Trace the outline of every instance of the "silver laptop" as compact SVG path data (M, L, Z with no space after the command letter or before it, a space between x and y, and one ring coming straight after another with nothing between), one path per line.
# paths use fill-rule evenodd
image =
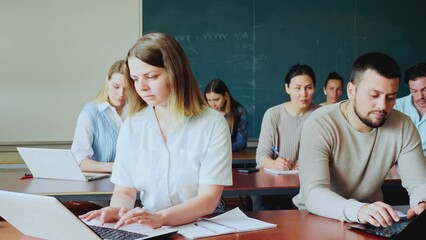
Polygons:
M0 208L0 216L2 217L25 235L45 239L55 239L68 240L83 239L87 240L112 239L144 239L171 234L177 232L176 229L166 227L155 229L150 228L140 224L127 225L118 230L112 228L95 226L85 223L70 211L59 201L54 197L20 193L0 190L0 197L1 201Z
M58 149L36 148L17 147L17 149L34 178L43 178L52 179L69 180L88 181L108 177L111 175L107 173L83 173L70 149Z

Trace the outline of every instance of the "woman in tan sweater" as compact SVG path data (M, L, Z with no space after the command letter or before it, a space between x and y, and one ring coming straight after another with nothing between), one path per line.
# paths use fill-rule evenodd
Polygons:
M301 131L303 123L306 119L319 105L313 103L312 100L314 94L316 78L314 72L310 66L297 64L290 68L285 78L285 91L290 97L290 101L269 108L265 113L262 122L256 155L256 160L258 167L270 168L277 170L287 170L298 169L299 144ZM286 196L263 196L252 199L254 203L253 208L256 210L279 209L292 207L291 200ZM274 152L272 146L278 151L279 155ZM288 202L290 206L286 206L284 202Z

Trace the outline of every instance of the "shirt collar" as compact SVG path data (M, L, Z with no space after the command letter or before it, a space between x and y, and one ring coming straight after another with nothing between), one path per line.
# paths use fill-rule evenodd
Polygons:
M141 111L148 111L149 117L150 117L154 120L152 121L158 122L156 117L154 107L152 106L148 106L143 110ZM180 128L182 126L187 124L187 123L191 117L183 117L183 118L180 125L177 127Z
M112 106L108 103L110 102L105 101L107 102L98 103L97 105L98 109L100 112L103 111L108 108L112 108Z
M107 100L106 102L98 103L97 105L99 112L105 111L106 109L110 109L111 111L116 113L116 109L112 106L110 104ZM122 119L123 121L125 117L126 117L128 108L128 107L127 103L123 108L121 116L120 116Z

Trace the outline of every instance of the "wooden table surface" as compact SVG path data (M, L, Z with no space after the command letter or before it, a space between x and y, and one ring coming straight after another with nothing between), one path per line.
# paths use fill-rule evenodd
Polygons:
M254 148L248 148L242 151L234 152L232 153L232 157L233 161L239 161L250 160L255 162L256 156L256 149Z
M22 170L18 171L4 171L0 173L0 189L3 190L27 193L54 196L63 201L90 201L109 200L113 191L114 185L109 178L96 180L90 182L46 179L39 179L35 178L22 180L20 178L24 175L25 171ZM224 191L223 196L244 196L249 195L292 194L297 193L299 188L299 182L298 175L282 175L278 176L266 173L261 168L259 172L251 173L239 173L237 169L233 169L233 186L227 186Z
M311 214L303 210L275 210L277 211L246 212L247 215L254 218L272 223L276 223L279 226L276 228L249 232L236 234L231 234L213 237L204 239L215 240L235 240L239 239L252 240L256 240L265 239L270 240L293 239L302 240L306 239L311 240L313 239L318 240L376 240L383 238L360 231L356 230L351 230L347 228L348 223L341 222L333 219L326 218ZM29 240L34 238L24 236L9 223L2 221L0 224L0 238L8 240ZM182 240L186 238L178 234L173 234L169 239L178 240Z
M113 191L114 185L109 178L96 180L91 182L44 179L26 179L22 180L19 178L25 174L23 169L18 171L4 171L0 172L0 189L3 190L19 192L54 196L63 201L96 201L109 200ZM240 173L236 168L232 169L233 179L233 185L224 187L223 197L224 196L270 195L295 194L299 193L300 182L297 174L276 175L267 173L261 168L258 172L250 173ZM391 173L386 180L385 184L401 184L398 173Z
M24 168L19 170L1 171L0 174L0 189L3 190L27 193L54 196L58 198L62 201L88 201L109 200L112 194L114 184L111 183L109 178L100 179L88 182L82 181L58 180L33 178L27 179L21 179L25 172L26 172Z
M292 194L297 194L299 191L299 187L300 185L298 175L296 174L276 175L265 172L262 167L258 172L248 173L241 173L237 171L239 170L234 168L232 173L233 175L233 186L226 186L224 190L223 196L235 196L258 195L269 195Z

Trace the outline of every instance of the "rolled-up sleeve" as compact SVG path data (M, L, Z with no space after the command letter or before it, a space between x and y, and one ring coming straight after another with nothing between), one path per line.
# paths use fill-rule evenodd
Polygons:
M94 151L92 147L93 139L93 127L89 117L85 111L82 111L79 116L77 120L76 127L72 144L71 149L79 165L82 160L88 158L90 159L93 155Z

